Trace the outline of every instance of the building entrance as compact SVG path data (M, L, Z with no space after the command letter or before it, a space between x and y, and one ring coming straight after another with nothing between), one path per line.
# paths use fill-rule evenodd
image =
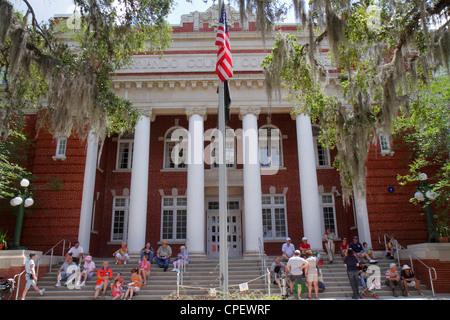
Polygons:
M242 253L242 238L241 225L242 227L241 219L242 215L241 212L241 204L239 199L229 199L227 205L227 234L228 256L231 258L241 257ZM211 258L219 258L220 246L219 208L219 203L218 198L211 198L207 200L207 255Z

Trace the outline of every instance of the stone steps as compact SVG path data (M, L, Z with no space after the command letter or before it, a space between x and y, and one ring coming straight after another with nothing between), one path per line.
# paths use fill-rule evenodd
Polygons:
M202 258L191 258L183 277L183 285L188 287L180 287L180 295L205 296L210 288L219 288L219 261ZM59 300L65 299L72 300L89 300L93 298L95 283L95 276L88 280L85 286L80 289L69 289L64 286L55 288L57 266L39 280L38 287L46 289L45 296L40 296L31 289L26 299ZM343 260L340 256L336 256L333 264L329 264L326 255L322 255L325 264L320 267L323 273L323 277L326 290L318 295L322 299L348 299L352 294ZM258 268L258 263L254 260L234 259L229 261L229 291L237 290L239 284L247 282L250 292L267 293L267 285ZM143 286L140 291L133 299L138 300L159 300L172 295L177 291L177 272L171 272L172 266L165 272L152 262L151 269L151 274L147 280L147 284ZM94 259L98 268L104 261L108 261L110 267L114 273L121 272L126 285L131 277L131 269L137 265L138 256L131 256L132 263L125 265L115 265L113 259ZM376 265L380 267L382 288L375 293L381 298L392 298L392 291L384 285L384 272L394 260L386 259L380 259ZM280 294L278 285L270 284L271 294ZM271 264L275 257L266 257L266 264L268 268ZM422 292L427 296L431 296L431 291L422 286ZM99 299L109 300L111 291L108 290L105 297L99 296ZM411 295L417 295L416 289L410 289ZM306 297L306 293L301 295ZM400 290L396 291L400 294Z

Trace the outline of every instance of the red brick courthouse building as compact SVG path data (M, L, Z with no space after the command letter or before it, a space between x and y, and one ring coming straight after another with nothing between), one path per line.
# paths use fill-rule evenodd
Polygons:
M71 134L38 132L31 151L28 170L40 179L31 182L39 187L34 196L35 202L23 224L21 244L34 250L45 251L62 239L79 240L85 250L98 257L109 256L126 240L131 252L137 252L149 240L155 248L164 239L171 244L186 244L191 255L218 257L218 171L215 139L218 107L215 36L218 20L217 9L213 7L204 12L195 12L182 16L180 25L173 25L172 43L163 56L151 54L136 55L130 69L117 70L112 88L121 96L130 99L142 114L134 133L108 137L102 144L94 133L84 142ZM375 132L367 164L367 193L365 198L353 199L349 206L343 206L339 173L332 165L335 152L323 148L317 141L318 127L305 115L291 116L292 108L286 101L274 101L269 109L261 63L270 50L273 38L266 39L265 46L251 16L247 25L241 26L238 12L230 8L228 14L234 74L229 81L232 101L231 118L227 123L226 157L228 177L229 257L250 257L255 255L262 244L268 255L280 254L282 245L289 236L297 247L305 235L313 248L322 248L322 238L326 228L335 229L338 240L356 235L375 249L384 249L383 236L395 233L402 245L422 243L428 238L427 223L420 207L408 203L416 191L414 186L399 186L396 175L407 172L408 152L379 132ZM326 42L322 49L322 59L328 70L328 76L324 85L329 92L339 93L338 73L328 61ZM36 115L30 114L27 126L31 139L36 134ZM295 26L283 25L280 29L294 33L307 42L307 35L297 31ZM49 189L45 184L53 179L61 183L61 190ZM7 223L13 229L15 219Z

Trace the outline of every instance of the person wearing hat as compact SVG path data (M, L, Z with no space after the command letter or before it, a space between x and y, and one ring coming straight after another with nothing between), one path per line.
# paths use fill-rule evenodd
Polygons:
M363 246L359 241L358 237L354 235L353 240L349 245L349 249L352 249L354 252L355 256L359 259L364 259L364 258L368 260L372 263L378 262L375 260L371 259L371 257L364 251L364 247Z
M291 238L287 237L286 240L286 244L285 242L282 246L282 257L284 261L288 261L293 255L295 248L293 244L291 242Z
M31 287L41 295L43 295L45 291L45 288L41 289L37 286L37 281L38 281L36 272L35 267L35 263L36 253L32 251L29 255L29 259L26 261L25 268L25 278L27 281L25 285L25 287L22 294L21 300L25 300L25 298L28 292Z
M287 264L287 271L289 275L289 281L290 291L291 295L293 294L294 284L296 281L298 286L297 295L297 299L300 299L301 289L301 285L303 281L303 270L307 268L309 265L308 261L300 257L300 251L295 249L294 254L289 260Z
M311 247L309 243L307 237L303 237L302 240L302 242L299 247L301 252L301 256L306 256L308 250L311 250Z
M409 266L405 264L402 268L401 274L400 276L402 283L402 289L404 296L411 296L408 291L408 286L414 287L414 285L417 289L420 296L424 296L424 295L421 291L420 286L420 282L419 280L415 278L415 276L413 272Z
M93 275L96 267L94 262L92 260L92 256L89 255L85 257L85 261L83 267L83 271L79 274L80 280L83 278L83 280L80 285L80 286L84 286L87 279L91 278Z
M170 246L168 245L166 240L162 240L162 245L158 248L157 253L155 259L160 268L164 268L164 271L166 271L170 262L170 258L172 255L172 250Z

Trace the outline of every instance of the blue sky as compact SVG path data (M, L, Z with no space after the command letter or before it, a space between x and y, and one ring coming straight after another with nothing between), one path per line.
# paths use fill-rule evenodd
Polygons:
M29 3L32 5L38 20L39 21L46 21L51 18L56 14L72 14L75 7L72 0L29 0ZM210 1L206 4L201 0L193 0L191 4L184 0L178 0L175 8L172 14L168 17L170 24L179 24L180 16L184 14L196 11L196 10L201 12L206 10L213 3ZM26 6L24 5L22 0L8 0L19 10L25 10ZM287 18L289 22L293 22L293 16ZM286 2L291 3L291 0L286 0Z

